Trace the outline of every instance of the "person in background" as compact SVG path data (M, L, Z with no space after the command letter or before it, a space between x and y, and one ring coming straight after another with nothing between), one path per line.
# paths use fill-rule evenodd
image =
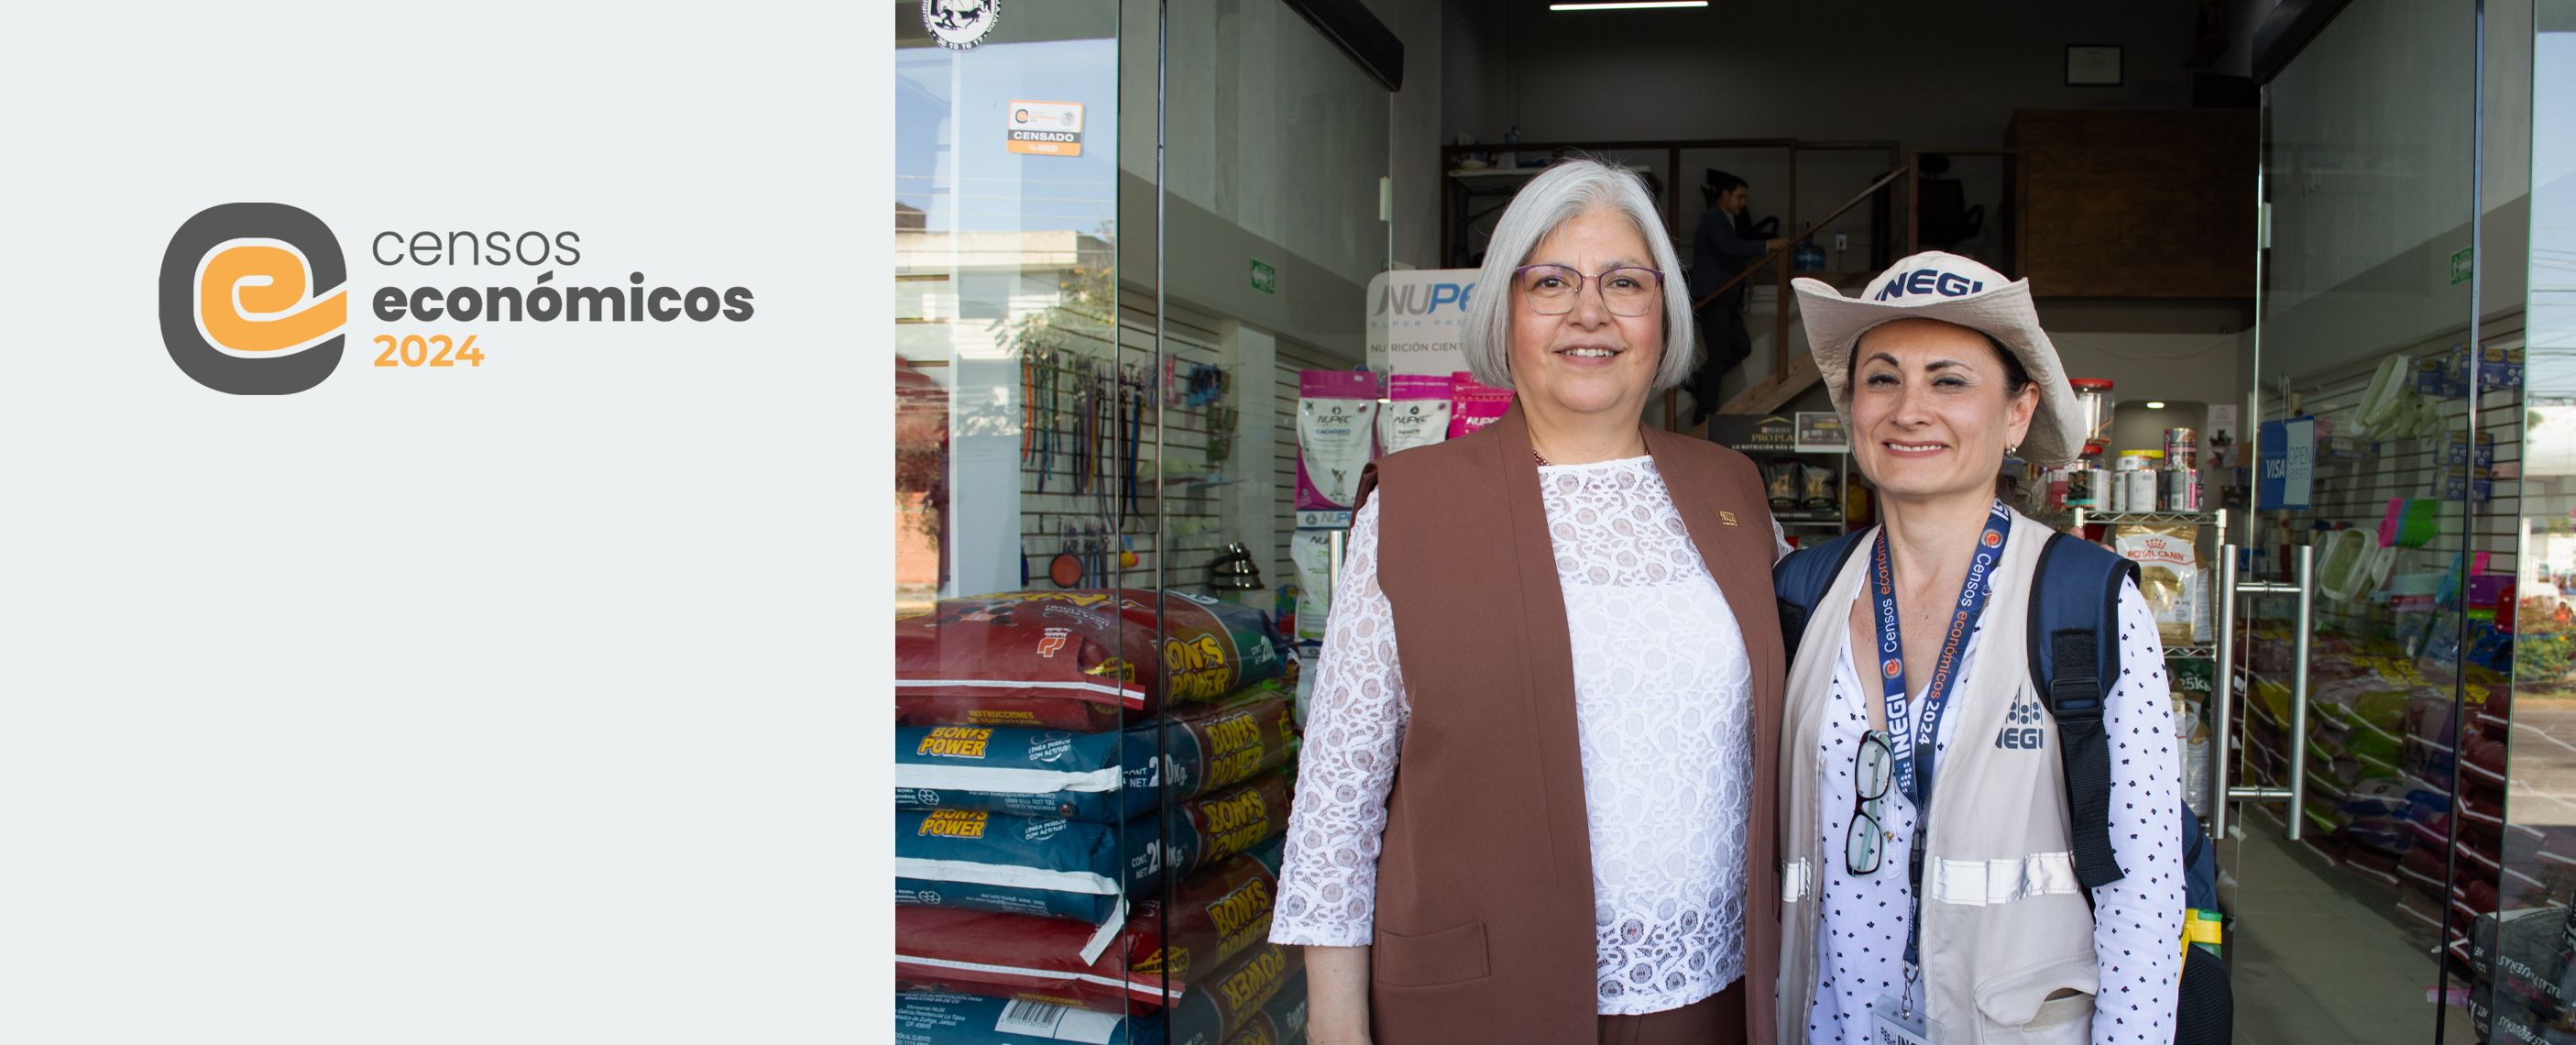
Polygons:
M1694 304L1768 254L1786 248L1786 239L1760 237L1749 215L1749 184L1741 177L1709 168L1702 190L1709 207L1698 223L1694 236L1689 288ZM1718 389L1723 375L1750 356L1750 344L1742 313L1750 286L1740 282L1696 314L1708 346L1705 360L1691 377L1688 386L1695 400L1693 426L1703 421L1723 403Z
M1769 567L1784 549L1755 466L1739 452L1642 424L1647 398L1690 374L1694 344L1672 244L1643 181L1624 169L1573 159L1533 179L1501 217L1488 255L1460 339L1475 378L1515 393L1508 415L1477 433L1383 457L1362 474L1349 548L1319 659L1270 940L1304 947L1314 1045L1612 1041L1628 1045L1769 1045L1777 948L1774 771L1783 652Z

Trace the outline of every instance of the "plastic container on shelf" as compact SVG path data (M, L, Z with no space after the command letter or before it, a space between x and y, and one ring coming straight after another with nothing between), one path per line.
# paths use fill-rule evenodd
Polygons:
M2159 473L2162 490L2160 498L2161 510L2169 512L2201 512L2201 491L2198 472L2185 468L2169 468Z
M2086 466L2079 462L2065 470L2066 479L2064 503L2069 508L2085 508L2098 511L2103 509L2110 473Z
M2159 510L2160 477L2165 473L2151 469L2138 469L2120 473L2119 479L2126 488L2125 497L2126 506L2124 510L2131 513L2151 513Z
M2370 589L2371 564L2376 557L2375 534L2358 528L2331 531L2320 543L2316 561L2319 593L2337 602L2347 602Z
M2106 443L2114 413L2109 398L2115 384L2107 379L2072 378L2069 383L2073 387L2082 415L2086 441L2099 444Z

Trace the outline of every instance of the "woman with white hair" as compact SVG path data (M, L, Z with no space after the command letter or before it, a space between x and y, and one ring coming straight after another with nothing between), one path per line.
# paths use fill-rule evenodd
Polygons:
M1531 181L1502 217L1468 307L1461 345L1478 380L1514 391L1511 412L1483 431L1383 458L1363 477L1348 555L1321 652L1271 940L1303 946L1312 1003L1308 1036L1319 1044L1601 1040L1635 1043L1770 1041L1778 934L1773 786L1784 658L1768 569L1782 547L1754 464L1733 451L1642 425L1649 394L1684 381L1696 362L1685 282L1650 196L1634 174L1596 162L1570 159Z

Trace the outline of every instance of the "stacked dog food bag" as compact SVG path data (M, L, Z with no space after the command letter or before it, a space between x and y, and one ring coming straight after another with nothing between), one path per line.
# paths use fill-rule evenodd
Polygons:
M1297 951L1267 943L1298 749L1289 644L1260 610L1193 595L1132 589L1072 589L949 600L896 622L897 1041L911 1045L973 1045L1049 1040L1115 1045L1272 1045L1303 1040L1305 989Z

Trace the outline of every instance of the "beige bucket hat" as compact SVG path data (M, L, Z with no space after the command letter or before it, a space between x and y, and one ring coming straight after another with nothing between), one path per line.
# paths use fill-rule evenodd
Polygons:
M1932 318L1970 327L1992 336L2016 354L2041 392L2037 409L2017 457L2043 467L2056 467L2073 460L2084 445L2081 411L2056 349L2040 327L2027 280L2012 281L1972 259L1933 250L1899 260L1854 298L1846 298L1828 284L1812 278L1794 279L1807 336L1834 406L1848 418L1848 376L1850 356L1862 334L1879 325L1901 318Z

